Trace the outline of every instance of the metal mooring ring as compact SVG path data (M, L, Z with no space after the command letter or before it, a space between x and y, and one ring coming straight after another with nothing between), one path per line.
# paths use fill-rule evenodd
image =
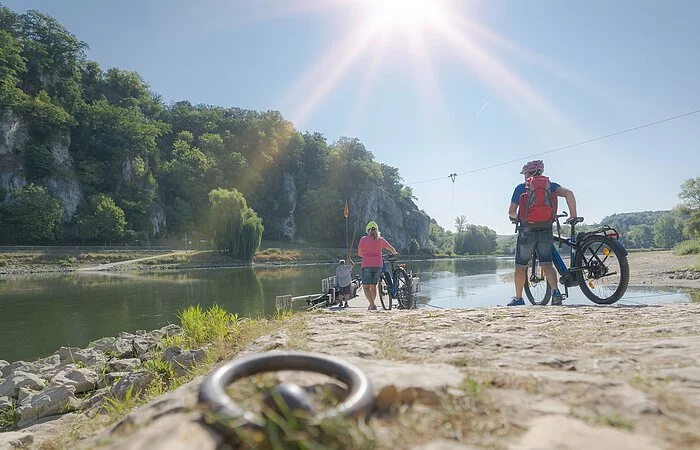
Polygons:
M199 402L209 407L214 413L226 419L231 419L256 428L263 428L266 422L262 417L238 406L228 395L225 389L227 385L241 378L265 372L289 370L317 372L339 380L348 386L349 394L343 402L318 414L315 419L320 420L335 417L344 417L357 415L370 410L374 402L372 385L368 377L355 366L339 359L319 354L304 352L284 352L272 351L231 361L212 372L202 383L199 394Z

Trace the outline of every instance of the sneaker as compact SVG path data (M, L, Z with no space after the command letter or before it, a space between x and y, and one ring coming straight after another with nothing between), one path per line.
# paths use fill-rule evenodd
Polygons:
M551 304L554 306L562 306L564 298L562 294L561 294L559 290L555 290L552 294L552 300Z
M348 302L345 302L343 307L346 308L348 308L349 307Z
M525 304L524 300L522 297L518 299L517 299L514 297L513 297L510 303L507 304L507 306L524 306Z

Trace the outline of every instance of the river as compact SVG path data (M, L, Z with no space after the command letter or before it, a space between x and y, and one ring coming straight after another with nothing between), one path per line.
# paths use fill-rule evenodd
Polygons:
M61 346L85 347L92 341L104 336L116 336L122 331L149 330L178 322L177 313L188 306L198 304L205 308L216 303L241 316L270 315L275 313L275 297L283 294L302 295L320 292L320 279L334 274L334 266L328 264L155 272L77 273L38 275L0 278L0 359L9 361L33 359L51 354ZM417 303L420 308L457 308L504 305L512 295L512 258L476 257L465 259L409 262L408 266L422 281ZM624 297L615 305L673 303L697 300L698 295L671 288L630 287ZM593 305L575 287L566 304Z

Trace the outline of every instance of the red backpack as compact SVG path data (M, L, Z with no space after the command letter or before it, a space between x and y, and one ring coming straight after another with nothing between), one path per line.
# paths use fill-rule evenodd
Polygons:
M548 228L555 219L557 210L557 197L555 193L550 192L550 181L548 177L540 175L536 175L527 179L525 183L525 192L520 196L519 203L519 217L523 225L530 228Z

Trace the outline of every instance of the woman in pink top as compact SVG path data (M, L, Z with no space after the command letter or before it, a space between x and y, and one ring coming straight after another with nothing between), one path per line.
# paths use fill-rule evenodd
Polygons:
M388 250L395 255L399 253L380 235L376 222L370 221L366 226L367 235L362 237L358 244L358 254L362 259L361 267L362 273L362 280L364 292L369 302L368 310L376 310L375 300L377 293L377 286L383 265L381 253L384 248Z

